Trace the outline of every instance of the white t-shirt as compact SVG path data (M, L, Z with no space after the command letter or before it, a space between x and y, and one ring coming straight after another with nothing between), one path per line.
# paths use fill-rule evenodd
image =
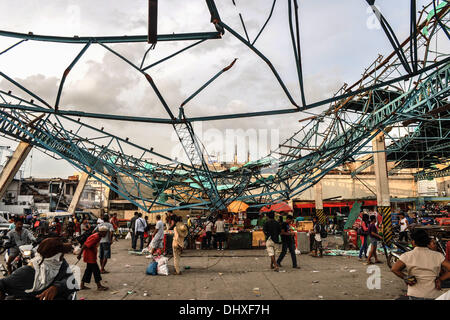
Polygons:
M212 232L212 228L213 224L212 221L207 221L205 225L205 231L208 232Z
M438 252L431 250L426 247L415 247L413 250L405 253L400 256L400 260L406 265L408 276L415 276L417 280L416 284L408 287L407 295L417 297L430 298L434 299L443 293L435 288L435 280L439 275L442 263L445 259L444 255Z
M408 219L404 218L400 220L400 231L402 232L406 231L407 227L407 220Z
M156 241L164 238L164 224L160 219L156 224L155 228L158 229L158 230L153 239L154 240Z
M223 220L218 220L215 222L216 232L217 233L221 233L225 232L224 226L225 224Z

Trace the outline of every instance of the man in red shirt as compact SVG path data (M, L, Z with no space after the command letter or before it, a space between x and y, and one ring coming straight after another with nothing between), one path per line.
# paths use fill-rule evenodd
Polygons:
M108 290L108 287L102 286L101 281L102 280L99 267L97 263L97 248L100 242L101 238L105 237L108 231L108 227L104 226L100 226L97 232L88 237L82 247L80 252L78 256L78 260L80 260L83 253L83 261L87 264L85 272L83 276L80 288L81 290L90 288L85 286L85 283L90 283L91 278L93 273L94 279L97 285L97 289L100 291Z
M114 236L116 240L117 241L118 241L117 237L118 223L117 213L114 213L111 219L110 218L110 222L113 226L114 230Z

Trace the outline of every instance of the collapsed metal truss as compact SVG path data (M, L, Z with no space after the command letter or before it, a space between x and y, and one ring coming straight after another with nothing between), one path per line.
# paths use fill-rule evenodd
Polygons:
M408 158L414 151L405 149L425 135L429 144L421 149L421 157L450 138L446 123L449 119L448 103L450 72L450 59L446 53L434 60L430 58L430 45L440 32L446 34L450 6L447 1L434 2L422 10L417 23L414 9L414 24L409 38L400 44L383 16L378 14L395 51L385 59L379 58L365 71L362 78L351 87L343 86L334 97L308 105L305 101L302 70L298 13L299 8L296 0L288 1L290 31L302 101L296 102L272 64L254 44L265 28L276 6L274 1L268 19L252 42L247 33L244 37L227 25L221 18L213 0L206 1L216 32L163 35L157 35L157 41L197 41L171 55L144 67L146 52L140 67L106 45L112 43L146 42L148 36L100 37L58 37L0 31L0 36L19 38L19 42L3 51L0 55L27 41L40 41L85 44L79 53L63 73L55 103L51 104L0 71L1 76L31 96L31 100L0 90L0 132L7 137L28 142L55 157L64 159L109 187L114 191L144 210L154 212L190 208L207 209L214 213L225 208L231 201L240 200L256 203L260 206L280 200L292 198L309 188L336 167L371 153L370 140L380 132L385 132L391 144L387 151L397 162L397 168L407 167ZM149 72L152 67L207 41L219 41L226 32L238 39L268 66L294 108L203 117L187 117L183 107L232 67L235 61L221 70L181 103L176 117ZM63 110L60 101L66 77L91 45L99 45L127 63L146 79L169 117L165 118L134 117ZM208 154L192 127L193 122L271 115L304 111L325 104L331 104L327 111L304 120L302 128L267 156L257 161L252 161L239 168L217 171L208 166ZM182 163L110 133L80 121L81 117L169 124L174 128L190 163ZM423 163L422 169L448 158L448 148L441 148L439 158L433 162ZM367 158L355 174L368 167L371 160ZM392 129L400 126L404 132L394 136ZM149 161L150 157L157 157L168 164ZM244 31L244 19L240 16ZM436 136L427 136L431 131Z

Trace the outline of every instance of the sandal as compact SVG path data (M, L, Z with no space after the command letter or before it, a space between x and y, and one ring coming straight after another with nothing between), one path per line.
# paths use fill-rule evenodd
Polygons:
M80 286L80 290L89 290L92 288L85 286L81 287Z
M111 273L105 270L100 272L102 274L107 274Z
M383 262L378 260L374 262L376 263L374 264L382 264Z
M106 291L110 288L107 287L101 286L96 289L99 291Z

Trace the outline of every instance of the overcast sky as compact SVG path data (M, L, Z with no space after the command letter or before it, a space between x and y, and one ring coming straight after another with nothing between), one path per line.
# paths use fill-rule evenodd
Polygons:
M197 116L291 108L292 107L267 65L245 46L226 32L223 39L208 41L148 71L175 115L180 103L218 72L237 58L236 64L186 106L186 116ZM301 0L300 6L301 43L307 103L331 97L345 82L350 84L359 79L363 70L377 58L378 54L388 55L392 50L382 30L376 27L373 16L364 0ZM94 36L147 34L147 0L122 1L114 0L61 0L57 1L13 0L1 0L0 5L0 29L17 32L65 36ZM60 109L139 116L168 117L145 78L119 59L98 45L92 45L69 75L61 100ZM83 46L29 41L0 56L0 70L53 104L55 100L62 73ZM255 45L272 61L297 102L301 102L288 26L287 1L278 0L272 19ZM204 0L166 0L159 2L158 34L214 31ZM172 126L87 119L84 121L131 140L169 156L173 155L176 142ZM208 122L203 124L202 131L215 130L224 134L226 129L277 129L280 142L300 128L298 120L311 115L302 112L288 115ZM377 0L377 4L401 40L409 34L409 0ZM242 14L252 41L268 16L272 4L271 0L237 0L238 9ZM64 161L57 161L35 150L32 163L28 160L26 174L40 177L69 176L75 170ZM244 36L237 12L231 0L216 0L223 21ZM192 42L160 43L147 55L145 66L190 44ZM138 65L149 45L143 44L117 44L110 46ZM0 52L19 40L0 37ZM0 88L22 93L0 78ZM1 137L0 144L15 147L15 143ZM429 1L418 0L418 9ZM309 110L318 113L324 108Z

